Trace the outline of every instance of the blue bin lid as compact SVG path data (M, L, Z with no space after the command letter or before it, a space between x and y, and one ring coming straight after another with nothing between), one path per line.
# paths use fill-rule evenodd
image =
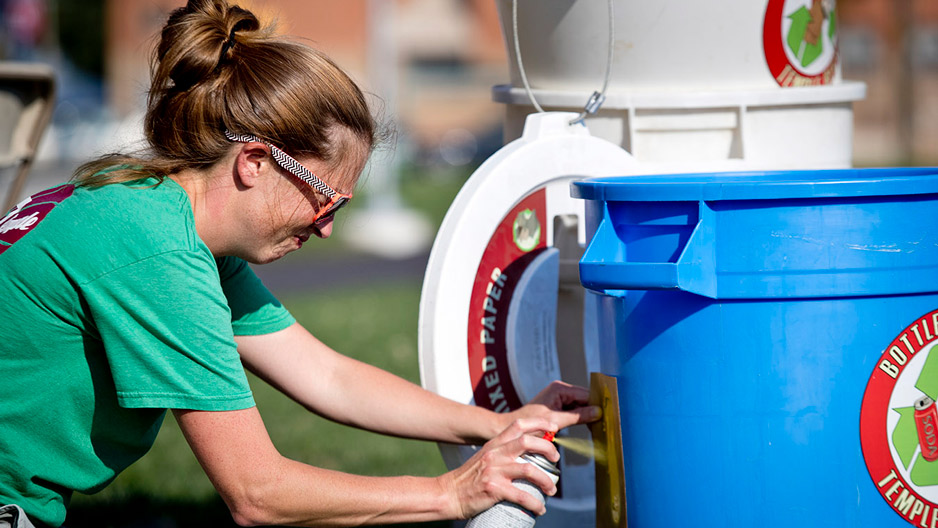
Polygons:
M896 195L938 193L938 167L909 168L883 168L742 172L636 175L597 178L574 182L571 191L572 197L591 200L613 201L756 200L806 198L887 196Z

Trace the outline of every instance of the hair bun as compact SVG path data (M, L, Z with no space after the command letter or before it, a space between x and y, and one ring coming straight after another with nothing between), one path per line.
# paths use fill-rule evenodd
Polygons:
M364 96L354 81L323 53L293 39L277 35L271 25L262 23L249 11L222 0L190 0L186 6L171 13L153 55L144 131L151 150L150 160L141 164L160 174L170 174L188 168L203 170L213 165L234 148L222 133L227 129L260 137L295 155L308 156L326 162L336 175L332 182L350 188L359 174L353 170L375 142L375 124Z
M254 14L238 6L229 6L226 0L189 0L186 6L173 11L162 31L159 45L156 50L153 86L184 91L211 77L230 54L232 49L242 39L236 39L236 32L258 31L261 26Z
M217 67L221 65L227 55L229 50L236 44L235 36L236 32L243 31L257 31L260 27L259 21L252 13L237 6L234 6L228 9L228 16L226 17L229 21L234 20L230 30L219 54Z

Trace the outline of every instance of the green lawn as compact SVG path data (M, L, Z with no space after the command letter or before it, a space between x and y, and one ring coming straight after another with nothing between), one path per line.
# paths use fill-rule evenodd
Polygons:
M234 526L227 511L189 449L170 412L151 451L121 475L106 490L91 496L75 495L66 522L68 528L154 528ZM297 293L280 299L299 321L327 344L346 354L390 371L419 384L417 349L417 319L421 283L413 282L368 284L353 289L327 290L312 294ZM258 407L275 444L284 456L321 467L368 475L411 475L434 476L447 471L436 444L381 436L342 426L315 416L256 378L249 376ZM403 200L419 209L436 225L440 223L451 201L465 180L466 173L433 178L424 174L405 178L402 182ZM337 237L306 253L303 258L314 259L321 248L325 258L335 258L344 251ZM451 523L432 523L424 526L444 527Z

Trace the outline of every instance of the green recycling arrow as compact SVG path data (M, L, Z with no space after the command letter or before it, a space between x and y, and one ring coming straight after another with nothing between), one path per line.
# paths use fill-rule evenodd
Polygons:
M817 44L810 44L805 39L808 25L813 20L809 10L803 6L787 17L793 21L786 39L788 46L800 62L802 67L807 67L819 57L823 50L823 39L818 39Z

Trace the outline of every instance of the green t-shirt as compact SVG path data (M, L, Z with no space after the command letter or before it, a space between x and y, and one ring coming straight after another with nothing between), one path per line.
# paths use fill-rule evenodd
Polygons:
M255 404L233 340L234 335L258 335L281 330L295 321L264 287L243 260L230 257L216 259L198 237L188 196L179 185L168 179L158 186L154 180L89 189L65 185L34 195L0 220L0 391L0 504L17 503L34 519L53 526L61 525L73 489L88 494L99 490L150 448L168 408L221 411L249 408Z

